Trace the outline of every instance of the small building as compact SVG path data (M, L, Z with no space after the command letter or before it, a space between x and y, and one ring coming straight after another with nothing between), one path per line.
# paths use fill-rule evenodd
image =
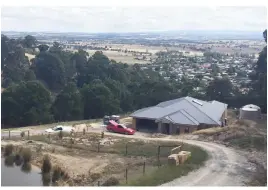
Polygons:
M209 102L200 100L188 96L181 98L167 101L157 104L156 106L144 108L136 111L130 115L133 118L132 127L137 130L141 130L145 129L149 131L161 133L172 134L190 133L196 130L213 127L221 126L224 120L227 116L227 104L219 102L214 100Z
M251 104L247 105L246 105L241 108L240 107L239 119L252 120L257 120L261 118L261 108L258 106Z

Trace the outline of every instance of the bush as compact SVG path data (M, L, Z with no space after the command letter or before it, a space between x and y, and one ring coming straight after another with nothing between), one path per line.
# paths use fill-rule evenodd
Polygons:
M50 173L51 169L52 169L52 165L50 159L48 155L45 155L43 159L42 169L41 167L41 169L43 174Z
M22 156L17 153L15 156L15 162L16 166L20 166L22 164L23 160L23 158L21 157Z
M43 172L42 177L43 186L49 186L51 182L51 177L50 173L44 173Z
M99 173L92 173L91 175L90 173L90 178L91 178L93 182L100 178L101 176L101 174Z
M110 177L109 179L102 184L102 186L115 186L119 185L119 180L118 179L114 177Z
M20 134L21 138L24 138L25 136L25 132L23 130Z
M32 157L32 153L30 149L28 148L23 148L21 153L24 163L25 164L30 162Z
M86 129L84 127L83 131L83 135L87 134L86 133Z
M65 172L60 168L62 167L56 166L55 166L53 170L52 178L52 182L54 183L62 178Z
M14 148L13 144L8 144L7 146L6 144L5 151L4 155L7 156L11 155L13 152Z
M21 168L21 172L22 171L25 173L30 173L31 169L31 164L27 162L23 164Z
M13 167L14 166L15 156L14 155L10 155L6 157L5 160L5 166L9 167Z
M61 130L58 135L60 140L61 139L63 138L63 132Z

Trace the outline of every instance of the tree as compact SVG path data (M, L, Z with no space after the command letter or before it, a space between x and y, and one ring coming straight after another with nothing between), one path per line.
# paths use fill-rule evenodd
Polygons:
M227 71L229 74L234 74L236 71L236 69L232 66L228 68Z
M36 77L34 71L29 69L29 70L26 71L24 78L25 81L31 81L36 80Z
M263 36L266 43L267 43L267 29L263 32Z
M220 79L216 78L209 84L206 90L206 94L209 99L212 100L216 100L224 102L227 99L233 96L235 91L234 92L234 88L232 84L228 78L224 78Z
M69 83L57 96L55 101L52 107L52 111L56 120L59 121L66 121L83 119L83 107L81 94L77 88L75 83Z
M220 69L217 64L211 64L212 73L214 74L218 74L220 71Z
M111 90L106 86L102 83L99 83L95 84L87 84L82 87L81 92L83 98L84 110L84 117L85 119L102 117L105 115L120 113L121 111L120 107L119 102L112 94Z
M49 48L49 46L44 44L40 45L39 44L38 48L40 52L44 52L48 50Z
M111 62L110 61L108 57L104 55L102 51L97 51L91 56L89 61L93 64L102 64L107 65Z
M267 45L266 45L260 53L259 56L257 63L254 66L254 68L255 72L251 75L252 83L252 89L250 93L249 92L249 96L255 96L259 101L259 105L262 109L262 111L266 113L267 111ZM266 29L263 33L264 40L265 40L267 44L267 30Z
M58 56L48 52L40 52L40 54L36 56L36 58L33 64L32 63L32 68L34 71L37 79L44 81L52 91L59 91L63 88L65 84L64 67L64 63L60 60Z
M48 123L54 120L50 112L51 101L51 97L50 93L40 82L34 81L30 81L28 82L22 82L11 86L6 89L2 94L1 105L2 103L2 117L1 121L4 126L20 126L35 125L44 123Z
M25 52L21 45L15 45L17 46L10 45L11 41L6 41L8 42L3 42L4 48L0 50L3 51L4 57L2 64L1 62L2 72L2 86L6 88L7 87L11 85L13 83L17 83L23 81L24 76L27 69L29 69L30 65L30 64L26 56L25 57ZM4 47L7 46L7 49Z
M25 37L23 41L23 43L24 47L28 48L32 48L36 46L37 41L35 37L30 35L29 35L25 36Z

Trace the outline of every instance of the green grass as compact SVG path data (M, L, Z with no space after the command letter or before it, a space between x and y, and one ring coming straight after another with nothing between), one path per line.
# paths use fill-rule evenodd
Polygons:
M153 171L152 172L133 180L130 180L127 185L130 186L155 186L160 185L173 180L182 176L186 175L191 171L197 169L204 164L208 157L208 156L207 152L198 147L189 145L185 145L183 149L184 150L191 151L192 155L191 156L184 164L177 166L169 166L167 163L163 165L157 169ZM125 185L127 184L123 184L121 185Z

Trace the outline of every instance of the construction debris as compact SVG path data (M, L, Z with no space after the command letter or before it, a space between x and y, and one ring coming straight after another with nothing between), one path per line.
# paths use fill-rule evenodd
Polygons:
M191 156L191 152L187 151L181 151L178 153L174 153L169 156L168 157L168 163L169 165L178 166L180 164L186 163L184 162ZM179 146L171 150L171 152L179 151L181 147L182 146Z
M179 164L179 159L178 154L170 154L172 155L168 156L168 163L169 165L173 165L178 166Z
M191 152L187 151L180 151L178 155L179 159L179 163L181 164L185 163L186 160L191 156Z

